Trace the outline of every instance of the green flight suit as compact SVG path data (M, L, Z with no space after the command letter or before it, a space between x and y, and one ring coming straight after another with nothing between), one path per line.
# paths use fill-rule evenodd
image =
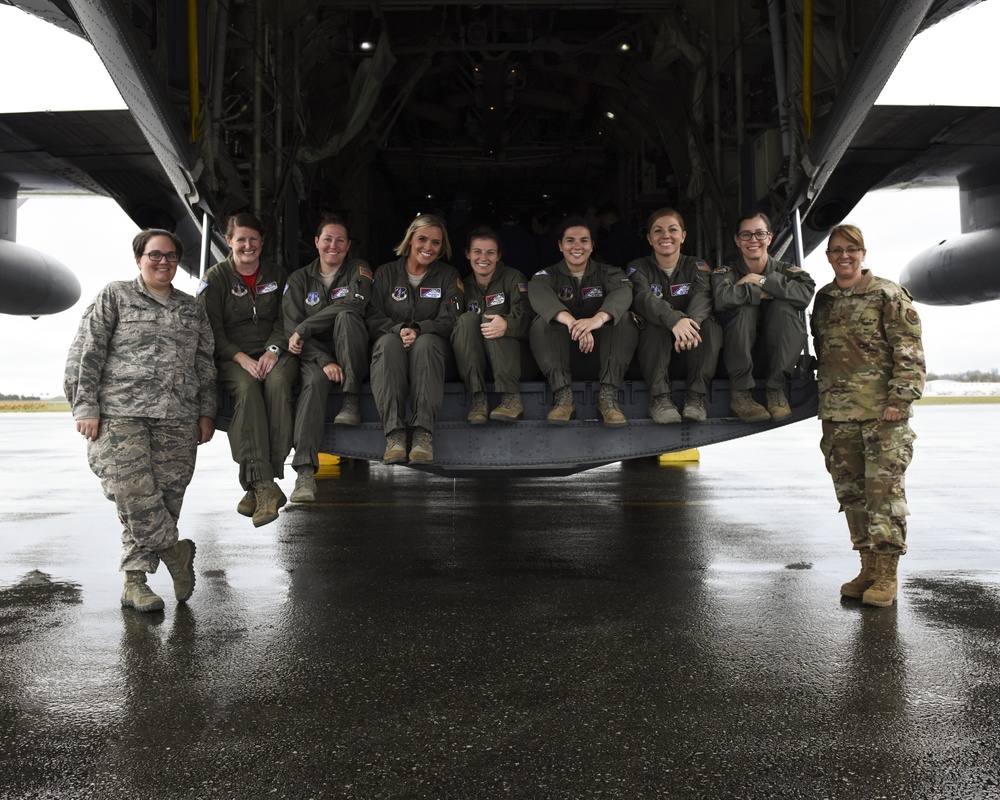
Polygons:
M710 281L711 267L704 261L691 256L681 255L675 268L670 275L658 265L653 255L632 261L625 272L633 283L633 309L643 322L640 332L637 353L640 367L651 398L670 393L669 367L676 343L671 329L685 318L691 318L699 327L702 343L685 353L687 368L687 390L707 394L715 373L723 339L722 330L714 315Z
M299 359L301 386L296 407L293 437L295 452L292 462L293 469L309 464L316 470L324 437L328 397L333 385L322 368L336 362L344 371L341 393L360 394L361 385L368 373L368 332L363 319L371 294L373 272L369 265L360 258L348 258L334 276L328 290L322 280L319 259L291 273L283 300L284 328L290 336L293 331L305 340Z
M766 388L783 390L806 343L806 333L803 315L815 291L815 281L800 267L768 257L763 276L766 284L763 288L753 284L736 285L739 280L750 272L742 258L732 264L718 268L712 273L711 282L715 304L724 332L723 357L732 391L748 391L754 389L753 352L759 333L763 334L768 360Z
M564 260L535 273L528 284L528 298L537 316L531 324L529 334L532 354L554 392L571 384L574 376L571 367L572 360L582 367L576 377L583 380L594 380L620 387L638 340L638 330L629 312L633 296L631 282L622 270L590 259L579 281L573 276ZM577 358L578 343L572 340L567 327L554 319L562 311L567 311L577 319L589 318L602 311L610 315L614 322L594 331L595 349L588 357Z
M525 361L531 366L530 352L527 343L528 331L533 314L527 298L527 282L522 273L499 262L487 288L475 281L475 273L465 281L465 310L457 319L451 338L460 375L470 393L485 392L487 367L491 368L496 392L518 394ZM484 339L480 327L486 315L498 315L505 318L508 326L503 337L496 339Z
M407 426L405 411L408 396L411 404L410 426L433 431L437 414L443 402L447 365L452 356L450 337L458 311L463 301L464 287L455 268L440 261L432 263L415 288L410 284L406 267L407 256L402 256L398 260L381 265L375 272L372 296L366 312L366 324L373 342L371 366L371 385L385 434ZM419 334L409 350L404 349L399 335L402 328L418 328Z
M292 394L299 377L299 360L288 352L282 312L282 296L287 280L285 270L261 260L254 293L249 289L237 271L231 256L209 269L196 292L205 306L215 339L215 356L219 372L219 386L235 398L235 410L228 434L233 458L240 466L239 478L244 490L282 476L284 460L291 450L294 418ZM262 383L232 360L240 351L257 360L271 344L281 348L279 359Z

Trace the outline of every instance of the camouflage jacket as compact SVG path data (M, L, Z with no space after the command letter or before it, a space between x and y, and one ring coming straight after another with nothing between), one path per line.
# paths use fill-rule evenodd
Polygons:
M699 324L713 313L713 302L710 279L711 269L705 261L689 256L681 255L671 276L658 266L654 255L632 261L625 272L633 283L633 310L646 321L670 330L683 319L688 318Z
M906 290L893 282L877 277L865 269L861 282L844 290L831 282L817 293L811 320L811 327L818 359L819 418L832 421L865 421L879 419L888 405L912 414L911 403L921 397L925 380L925 366L919 317Z
M268 346L277 345L284 353L288 346L288 337L285 333L282 309L282 298L287 282L285 270L261 260L255 287L256 292L252 293L239 275L230 256L225 261L217 263L208 270L197 291L198 296L205 306L215 339L217 359L221 362L231 361L240 351L256 359L260 357Z
M808 306L815 291L815 281L801 267L769 257L762 276L766 279L764 288L751 283L738 284L739 280L750 272L742 258L738 258L734 263L720 267L712 272L711 281L716 311L731 311L745 305L757 305L768 300L760 295L764 292L771 298L782 300L803 312Z
M216 370L212 356L214 348L213 336L204 308L191 296L174 288L164 304L154 298L139 277L132 281L119 281L108 284L85 311L70 349L65 369L64 388L75 419L117 417L146 417L160 419L191 419L203 416L214 418L216 413Z
M488 286L484 289L476 282L474 273L465 282L465 299L464 313L471 313L479 315L498 315L505 318L508 326L505 336L520 339L527 339L530 323L534 315L527 298L527 284L524 275L518 270L499 262Z
M547 322L552 322L561 311L568 311L577 319L591 318L601 311L610 315L616 324L628 313L632 302L632 284L621 269L590 259L582 275L582 279L578 282L563 260L534 274L528 284L528 296L532 307L537 315Z
M449 339L459 310L463 302L464 286L455 268L441 261L432 262L416 289L409 284L405 255L394 261L381 265L375 272L372 298L367 310L366 321L371 337L375 338L388 333L396 333L416 322L421 333L431 333Z
M320 267L318 259L292 273L289 277L286 291L282 303L285 330L290 337L293 331L306 340L300 358L324 366L332 361L333 326L337 315L343 312L356 314L363 320L372 292L372 270L363 259L349 257L334 276L328 291L320 278Z

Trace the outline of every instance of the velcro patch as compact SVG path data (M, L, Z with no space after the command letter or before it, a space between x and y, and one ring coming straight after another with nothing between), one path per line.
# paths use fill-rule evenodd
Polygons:
M420 287L419 296L422 299L440 299L443 295L440 287Z

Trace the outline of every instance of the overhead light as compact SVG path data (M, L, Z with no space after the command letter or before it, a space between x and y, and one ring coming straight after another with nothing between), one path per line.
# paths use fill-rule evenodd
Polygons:
M434 195L432 194L426 194L425 197L425 199L429 200L433 200L434 199Z
M623 40L618 43L617 47L619 51L623 52L627 52L631 50L631 43L627 40Z
M375 48L375 41L368 39L363 39L359 44L359 49L364 52L372 52Z
M609 110L605 112L606 117L609 119L615 119L615 113Z

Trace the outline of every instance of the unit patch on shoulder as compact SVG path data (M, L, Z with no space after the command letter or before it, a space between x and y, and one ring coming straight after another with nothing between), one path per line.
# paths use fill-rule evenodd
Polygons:
M286 292L289 290L290 286L289 282L286 280L284 287L282 291L282 296L283 296L288 293Z
M626 276L630 277L638 271L638 267L636 266L629 266L626 271Z
M232 295L236 297L242 297L248 294L249 290L242 282L238 282L233 284L231 291Z
M905 317L907 322L911 325L915 325L919 324L919 317L915 309L911 308L908 308L905 313Z
M713 272L713 274L717 274L721 275L730 272L730 268L727 266L723 266L716 268Z
M319 291L309 291L305 299L305 303L310 306L316 306L320 301Z
M422 299L440 299L442 296L442 291L440 287L421 287L419 291L419 297Z
M261 286L257 288L257 295L274 292L278 289L278 284L276 281L272 281Z
M501 293L486 296L486 303L487 307L491 307L501 305L503 305L506 301L505 293L501 292Z
M360 264L358 268L359 274L363 278L365 278L369 280L373 280L373 272L370 267L364 264Z
M696 263L696 267L698 271L707 272L711 272L712 268L704 261L698 260Z
M672 297L684 296L689 294L691 283L684 283L682 284L671 285L670 289L670 293Z
M398 286L393 289L392 296L393 301L405 301L408 297L408 291L407 287L402 286Z
M583 287L582 294L583 299L592 299L605 297L602 286L595 286L593 287Z
M208 288L209 284L205 280L200 280L194 296L199 296Z
M549 275L549 273L547 269L542 269L533 274L535 275L533 276L545 276Z
M334 287L331 291L330 296L331 300L334 300L349 296L349 286L342 286L340 287Z

